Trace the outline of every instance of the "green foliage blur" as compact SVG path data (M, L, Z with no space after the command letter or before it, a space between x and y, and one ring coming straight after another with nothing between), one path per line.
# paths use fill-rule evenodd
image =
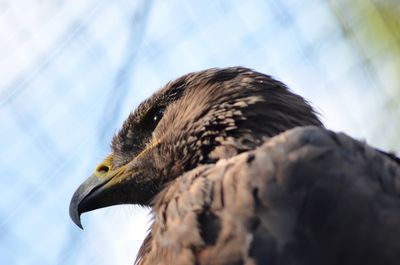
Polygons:
M355 0L351 1L341 0L330 0L330 4L341 28L343 35L353 44L354 52L363 58L366 72L379 80L381 85L378 89L381 89L383 93L387 95L384 109L389 112L396 114L394 117L400 117L400 13L400 1L396 0ZM400 137L396 137L400 134L400 119L394 119L392 123L397 133L387 141L394 147L400 147ZM377 119L381 115L385 115L385 113L379 113Z

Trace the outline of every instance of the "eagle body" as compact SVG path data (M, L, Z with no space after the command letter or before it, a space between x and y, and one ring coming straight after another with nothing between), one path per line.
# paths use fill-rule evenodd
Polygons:
M398 264L400 260L400 217L399 213L400 169L396 163L370 147L345 135L314 127L303 127L290 130L271 139L255 150L243 153L228 159L224 159L215 164L201 166L179 177L158 195L153 205L154 219L151 231L140 252L138 264L333 264Z
M79 187L71 200L70 211L71 218L80 227L80 213L117 204L137 204L152 207L153 223L136 259L136 264L270 264L275 265L338 264L400 264L400 161L395 155L376 150L343 134L335 133L324 128L316 113L306 100L290 91L284 84L267 75L242 67L232 67L191 73L169 83L132 112L112 142L112 152L96 168L92 176Z

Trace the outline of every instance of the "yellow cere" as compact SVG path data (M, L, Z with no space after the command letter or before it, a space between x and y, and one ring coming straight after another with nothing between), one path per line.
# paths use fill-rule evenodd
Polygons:
M113 156L109 155L96 167L94 174L97 178L102 179L108 178L107 177L107 173L111 171L112 167L112 157Z

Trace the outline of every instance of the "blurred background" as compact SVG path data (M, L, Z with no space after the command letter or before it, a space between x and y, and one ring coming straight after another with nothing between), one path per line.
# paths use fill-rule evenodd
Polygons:
M143 100L168 81L189 72L207 68L241 65L270 74L289 85L291 89L309 99L319 111L327 127L366 141L372 145L388 150L400 151L400 12L400 2L396 0L383 0L327 1L323 0L177 1L118 0L114 1L85 0L77 1L49 0L0 0L0 239L0 264L132 264L149 224L148 210L135 206L117 206L82 215L84 231L77 228L70 220L68 213L69 201L74 191L109 151L109 143L127 115Z

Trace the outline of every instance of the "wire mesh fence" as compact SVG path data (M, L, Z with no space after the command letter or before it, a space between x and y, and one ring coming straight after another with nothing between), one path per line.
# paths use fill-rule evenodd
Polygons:
M399 68L400 56L400 5L395 0L337 1L308 0L229 1L55 1L10 1L0 1L0 146L1 190L0 211L0 263L5 264L131 264L145 235L149 220L148 210L130 206L116 207L98 211L83 217L84 231L79 231L68 218L69 200L74 190L108 151L109 141L129 112L142 100L168 81L188 72L211 67L243 65L274 76L287 84L296 92L308 98L321 113L326 126L335 130L341 130L381 148L400 150L399 134L400 88Z

